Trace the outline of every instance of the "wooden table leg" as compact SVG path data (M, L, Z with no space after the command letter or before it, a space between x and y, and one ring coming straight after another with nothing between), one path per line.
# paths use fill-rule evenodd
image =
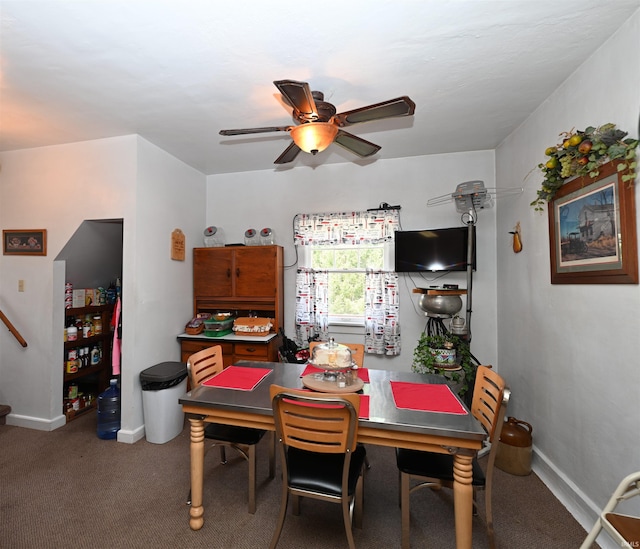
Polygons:
M473 456L456 453L454 456L454 484L453 488L454 494L456 545L456 549L472 549L472 526L473 504L472 471L472 460Z
M190 425L190 436L191 440L190 449L191 500L190 517L189 523L192 530L198 530L202 528L204 522L203 494L204 437L204 421L200 418L189 417Z

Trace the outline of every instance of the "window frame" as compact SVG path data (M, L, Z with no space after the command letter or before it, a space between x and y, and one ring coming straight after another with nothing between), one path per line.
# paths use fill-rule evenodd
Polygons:
M350 244L344 245L307 245L298 247L298 264L304 268L315 269L313 266L313 254L314 250L325 249L355 249L376 248L381 247L383 251L383 264L381 268L375 270L393 271L395 267L394 262L394 241L385 241L378 244L370 244L354 245ZM331 315L331 302L329 302L329 311L328 320L329 326L338 326L358 328L365 328L365 312L364 307L361 315ZM365 278L367 270L366 268L358 269L334 269L318 268L315 270L326 270L331 277L331 273L361 273Z

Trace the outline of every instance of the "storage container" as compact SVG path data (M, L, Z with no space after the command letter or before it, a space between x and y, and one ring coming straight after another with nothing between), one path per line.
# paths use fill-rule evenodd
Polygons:
M210 337L221 337L229 334L233 331L234 319L233 317L228 317L223 320L217 320L214 318L207 319L204 323L205 327L204 332L205 336Z

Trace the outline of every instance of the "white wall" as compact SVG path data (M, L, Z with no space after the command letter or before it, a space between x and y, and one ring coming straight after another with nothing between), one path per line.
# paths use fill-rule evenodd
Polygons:
M145 140L137 137L137 164L135 202L135 215L124 227L122 376L122 425L118 435L118 442L134 442L144 435L142 399L139 377L141 371L160 362L180 360L180 351L176 335L183 332L192 315L192 255L190 250L201 237L204 228L205 178L202 174ZM185 235L186 246L185 261L171 260L171 232L179 228Z
M85 219L117 218L131 219L127 206L135 186L135 138L131 136L3 153L0 157L0 217L3 229L46 228L48 237L47 256L41 257L0 256L0 306L29 344L24 350L7 330L0 330L0 402L11 405L12 413L7 422L48 430L65 423L62 413L63 339L63 302L55 304L53 282L53 260ZM25 293L18 293L18 279L25 280ZM60 314L55 318L54 310L57 304Z
M534 212L530 205L543 178L538 170L530 171L544 160L544 150L558 141L559 132L612 122L634 137L638 136L640 89L640 11L580 68L515 132L497 150L497 183L502 187L525 183L525 195L509 205L499 203L497 221L498 292L498 351L501 371L507 378L513 391L509 414L532 423L535 455L534 468L588 529L595 519L595 509L601 509L623 476L640 468L639 428L640 424L640 369L638 365L640 350L640 289L638 285L551 285L547 215ZM517 221L521 222L524 251L517 255L511 253L509 233Z
M452 193L459 182L480 179L489 187L495 187L493 150L468 153L426 156L375 162L365 166L350 164L276 170L209 176L207 192L207 224L224 228L228 242L242 242L245 229L274 228L277 243L284 247L285 265L290 266L285 272L285 333L292 338L294 333L296 253L293 244L292 222L296 213L361 210L378 207L382 202L402 206L400 213L402 228L407 230L464 225L453 203L427 208L429 198ZM472 351L483 362L497 365L496 338L495 233L495 209L480 211L477 228L478 240L478 269L474 277ZM418 295L410 292L416 286L424 287L431 284L454 283L466 288L466 275L458 272L436 280L401 274L401 314L402 354L397 357L367 356L368 367L409 371L415 346L426 324L426 317L418 307Z
M49 430L64 424L62 412L63 368L63 277L54 273L54 259L83 220L122 218L124 222L123 268L122 427L118 440L130 442L144 436L139 371L156 363L168 360L179 360L179 346L175 338L190 318L192 265L189 252L184 263L170 260L170 235L173 228L181 228L186 235L188 248L201 235L204 224L205 176L135 135L94 141L10 152L0 154L0 216L3 228L46 228L48 232L48 251L45 257L0 256L0 307L27 340L29 346L24 350L7 330L0 330L0 401L13 407L8 423ZM19 279L25 280L25 293L17 293Z

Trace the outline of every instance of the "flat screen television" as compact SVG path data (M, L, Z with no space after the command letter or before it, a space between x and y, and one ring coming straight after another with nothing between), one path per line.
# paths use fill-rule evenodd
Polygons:
M467 271L467 260L468 226L445 228L410 231L395 231L395 272L402 272ZM476 270L475 237L475 226L473 226L473 269Z

